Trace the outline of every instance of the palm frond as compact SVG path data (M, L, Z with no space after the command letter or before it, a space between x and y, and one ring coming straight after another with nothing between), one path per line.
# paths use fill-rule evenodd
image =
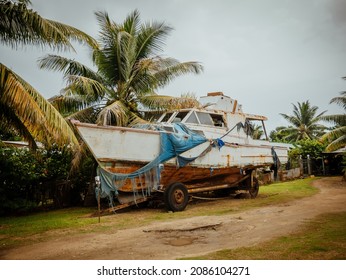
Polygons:
M333 115L323 116L323 118L322 119L326 121L331 122L337 125L345 126L346 124L346 115L344 114L337 114Z
M25 45L30 44L44 46L55 47L59 49L74 49L69 40L71 39L85 42L93 47L97 47L97 42L85 33L77 29L67 25L43 18L37 12L27 8L25 1L18 3L14 3L8 0L0 1L0 12L1 16L0 21L0 40L4 43L16 49L20 45Z
M139 60L156 54L163 51L163 48L165 40L173 29L169 26L164 23L156 22L151 22L142 25L139 30L137 36L137 45L136 49L137 49L136 59Z
M130 62L129 53L130 48L129 46L129 42L132 35L120 25L118 25L110 20L108 14L105 12L97 12L96 15L98 21L101 27L100 36L99 40L101 44L102 50L98 50L94 51L93 58L96 65L98 65L98 69L103 76L108 78L108 80L114 83L119 80L125 81L128 75L129 60Z
M76 95L65 93L67 94L54 96L47 100L65 117L80 110L82 110L89 106L88 105L82 97L78 95Z
M124 21L124 22L122 25L123 29L132 36L136 35L137 34L140 23L140 14L138 10L136 9L128 15Z
M111 125L115 123L116 125L120 126L124 126L128 124L128 110L126 106L121 101L117 100L105 107L101 110L98 116L97 123L103 125Z
M62 35L60 36L64 36L69 40L71 40L76 41L80 43L85 43L93 49L98 49L98 44L96 40L95 39L84 32L80 30L69 25L54 21L50 20L46 21L54 28L58 30ZM56 41L59 42L59 37L57 37Z
M143 96L139 98L140 103L141 103L148 108L157 111L174 110L186 108L195 108L200 106L200 104L197 100L196 98L188 96L176 97L160 95L146 95L148 96Z
M342 148L346 146L346 129L344 128L343 130L343 134L338 137L334 140L326 147L326 151L334 151L338 149Z
M333 151L343 147L346 145L346 126L342 126L344 127L338 127L326 133L321 137L321 141L325 141L329 142L328 146L326 148L327 151Z
M101 110L97 107L95 106L92 106L79 110L76 112L68 116L67 119L73 120L78 120L82 122L90 123L94 123L97 121L97 117L100 111Z
M138 93L138 95L145 95L150 93L158 87L158 81L153 74L157 71L157 67L154 60L150 58L142 59L136 62L134 66L131 69L131 73L127 81L127 85L128 83L134 91Z
M113 36L116 31L116 27L117 27L116 23L111 21L107 12L103 11L96 11L95 14L97 20L100 27L100 32L101 42L106 44L112 41L113 40Z
M37 144L34 138L30 133L28 129L18 117L13 110L12 110L7 106L4 103L3 105L0 101L0 121L1 127L6 129L7 130L11 129L19 133L19 135L25 139L28 143L30 148L34 150L38 149L37 148Z
M345 134L346 134L346 126L342 126L344 127L339 127L335 128L328 132L323 135L322 140L327 140L325 139L333 140L331 139L336 138L341 136Z
M40 69L44 69L54 71L62 72L66 80L70 75L76 75L85 76L98 81L102 81L102 77L94 71L85 65L74 60L57 55L46 55L45 57L39 58L38 63Z
M335 97L330 100L330 104L334 103L339 105L343 107L344 110L346 110L346 92L342 92L339 97Z
M67 80L68 86L62 90L65 93L70 93L70 95L76 94L84 97L85 104L89 104L102 101L106 95L109 90L104 84L92 79L88 77L81 76L75 75L69 75Z
M326 109L325 111L323 111L313 118L312 117L312 121L310 122L314 123L320 121L323 116L327 111Z
M139 124L145 124L149 123L148 121L142 118L136 114L132 112L129 112L128 117L129 119L128 120L129 126L135 126Z
M56 109L46 100L32 87L25 81L1 63L0 66L0 103L2 107L6 107L14 113L34 138L45 143L50 144L54 142L60 144L64 143L74 145L78 147L78 141L70 127Z
M158 110L158 111L165 110L169 109L170 105L170 104L173 100L175 98L171 96L157 95L150 95L148 96L143 96L139 97L139 102L149 109Z
M156 72L154 76L158 81L159 86L162 87L166 85L170 82L175 78L183 75L191 73L194 74L198 74L202 73L203 69L203 67L200 63L196 62L185 62L181 63L178 61L174 59L168 58L170 59L160 59L160 66L163 68Z

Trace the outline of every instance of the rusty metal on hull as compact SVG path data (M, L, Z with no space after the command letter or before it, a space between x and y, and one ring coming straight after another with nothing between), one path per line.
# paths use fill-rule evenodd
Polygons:
M193 166L186 166L183 168L178 168L174 165L164 165L161 171L160 178L160 184L164 186L168 186L176 182L182 182L187 188L189 193L199 192L231 187L235 183L241 181L247 170L250 170L254 167L249 166L243 169L236 167L229 167L219 168L215 167L211 168L205 168ZM134 162L113 162L112 166L107 168L108 171L115 173L129 174L144 166ZM139 178L136 178L134 185L133 180L127 179L119 189L119 191L133 193L135 184L136 191L146 190L148 186Z

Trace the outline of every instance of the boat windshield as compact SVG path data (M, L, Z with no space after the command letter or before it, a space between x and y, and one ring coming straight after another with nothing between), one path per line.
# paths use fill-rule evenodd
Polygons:
M200 111L192 110L190 111L182 111L169 113L165 113L159 118L158 122L163 123L161 122L172 123L178 123L180 122L190 124L197 124L211 126L222 127L226 127L226 124L223 117L223 114L212 113Z
M214 124L212 119L209 113L201 112L196 112L199 120L200 122L200 124L208 125L213 126Z
M158 122L168 122L171 117L172 116L174 112L170 112L168 113L169 112L165 113L159 118Z
M185 117L186 117L189 112L186 112L182 111L184 112L179 112L175 115L173 120L172 121L173 123L177 123L182 122Z

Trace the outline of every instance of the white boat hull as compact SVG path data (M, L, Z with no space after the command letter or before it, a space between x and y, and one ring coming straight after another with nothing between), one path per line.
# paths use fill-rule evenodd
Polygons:
M160 155L160 133L156 131L117 127L110 126L106 127L82 123L74 123L83 139L95 157L101 164L106 166L112 162L130 162L134 163L145 164L150 162ZM288 158L286 147L281 147L264 140L259 140L246 144L234 144L227 143L227 137L224 139L225 145L220 148L216 147L212 147L204 156L198 156L212 145L209 141L201 144L181 154L181 156L188 158L199 157L189 164L192 166L203 168L218 167L216 168L231 167L243 168L247 166L260 166L273 164L272 146L273 147L281 163L286 163ZM171 159L166 162L166 164L175 165L177 160Z

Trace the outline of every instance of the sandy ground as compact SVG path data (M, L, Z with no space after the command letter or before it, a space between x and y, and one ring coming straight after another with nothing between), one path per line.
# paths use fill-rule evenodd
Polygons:
M1 252L0 259L48 259L52 260L61 259L146 259L172 259L200 255L222 249L249 246L297 231L307 221L321 214L346 211L346 182L342 182L340 177L331 177L314 181L314 185L320 189L319 193L311 197L291 202L289 204L272 206L258 208L238 213L221 216L195 217L166 222L156 222L146 226L123 230L115 230L106 234L102 233L93 233L59 237L53 240L38 243Z

